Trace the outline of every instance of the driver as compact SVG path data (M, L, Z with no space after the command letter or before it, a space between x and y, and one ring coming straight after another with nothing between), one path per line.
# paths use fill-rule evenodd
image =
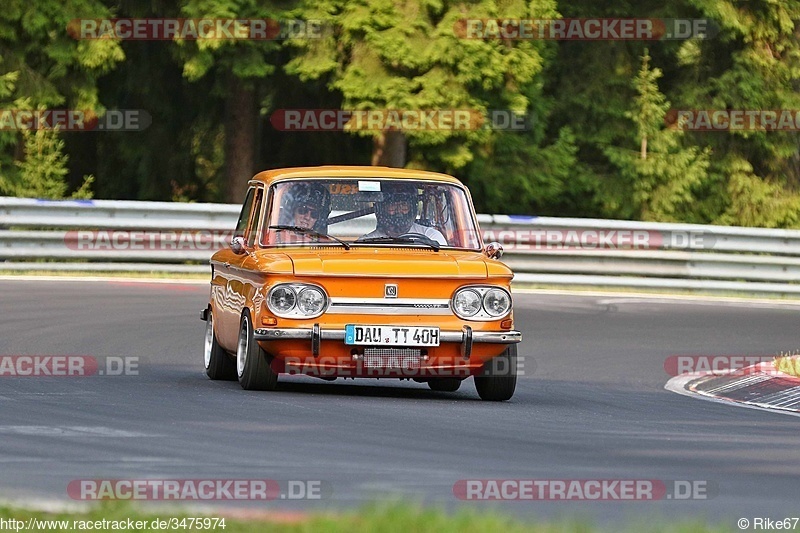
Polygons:
M300 183L293 186L291 190L290 210L292 218L292 225L315 230L323 233L327 231L327 222L331 207L331 200L330 193L324 185L313 183Z
M328 220L331 209L331 196L326 186L316 183L301 182L293 185L286 193L285 214L281 214L282 224L292 226L309 229L321 233L326 233ZM281 232L277 241L286 244L315 242L309 235L291 232Z
M418 207L418 199L417 188L413 184L395 183L385 185L383 199L375 205L375 212L377 220L377 225L375 230L361 237L361 239L367 239L375 237L398 237L405 234L416 234L425 236L437 242L441 245L448 245L442 233L434 228L421 225L416 222Z

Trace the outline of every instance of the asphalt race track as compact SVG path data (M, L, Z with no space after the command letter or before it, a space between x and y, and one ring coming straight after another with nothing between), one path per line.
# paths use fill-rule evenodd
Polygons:
M800 307L558 294L515 294L515 319L525 338L519 349L525 373L511 402L480 402L470 379L458 393L434 393L423 384L393 380L324 381L305 377L283 378L278 392L244 392L236 382L211 382L202 371L203 328L197 313L208 298L208 286L118 282L38 281L0 281L0 355L80 355L139 358L139 375L75 377L0 377L0 499L55 499L69 501L67 483L80 479L228 479L321 480L332 491L329 498L316 501L231 502L218 504L275 509L349 508L388 497L445 507L498 508L518 514L551 518L580 515L604 523L643 515L676 518L706 517L734 528L738 517L797 517L800 458L799 418L691 399L665 390L664 359L673 354L770 354L800 348L797 325ZM474 502L455 499L452 486L461 479L697 479L709 483L712 499L687 501L545 501Z

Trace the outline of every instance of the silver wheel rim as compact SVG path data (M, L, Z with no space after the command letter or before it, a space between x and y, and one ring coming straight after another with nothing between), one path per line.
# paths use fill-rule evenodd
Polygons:
M213 344L213 321L212 316L209 312L207 323L207 326L205 335L204 350L204 364L206 369L210 368L211 359L211 355Z
M237 347L237 373L240 378L243 375L246 362L247 354L249 348L248 329L248 320L245 316L242 323L242 326L240 330L239 339Z

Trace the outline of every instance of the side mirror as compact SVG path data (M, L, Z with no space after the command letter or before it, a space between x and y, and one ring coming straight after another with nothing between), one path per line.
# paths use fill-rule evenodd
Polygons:
M246 242L243 236L235 236L231 241L230 246L233 252L238 255L242 255L246 253Z
M492 259L500 259L503 254L503 247L500 243L496 242L492 242L485 245L484 252L486 256Z

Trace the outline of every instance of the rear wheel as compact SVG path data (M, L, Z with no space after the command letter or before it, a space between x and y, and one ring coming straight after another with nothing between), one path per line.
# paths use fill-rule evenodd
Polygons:
M207 376L213 380L236 380L237 378L235 363L231 358L219 345L214 332L213 321L213 313L209 310L207 318L207 326L205 335L204 352L204 365Z
M246 390L275 390L278 380L278 376L272 369L270 365L270 357L258 344L253 338L253 330L249 314L245 313L242 317L237 346L237 356L236 369L240 385Z
M482 400L491 401L504 401L510 399L515 392L517 373L517 344L511 344L502 354L486 362L483 369L482 373L474 378L476 390Z
M462 380L457 378L433 378L428 381L428 385L431 390L439 392L455 392L460 388Z

